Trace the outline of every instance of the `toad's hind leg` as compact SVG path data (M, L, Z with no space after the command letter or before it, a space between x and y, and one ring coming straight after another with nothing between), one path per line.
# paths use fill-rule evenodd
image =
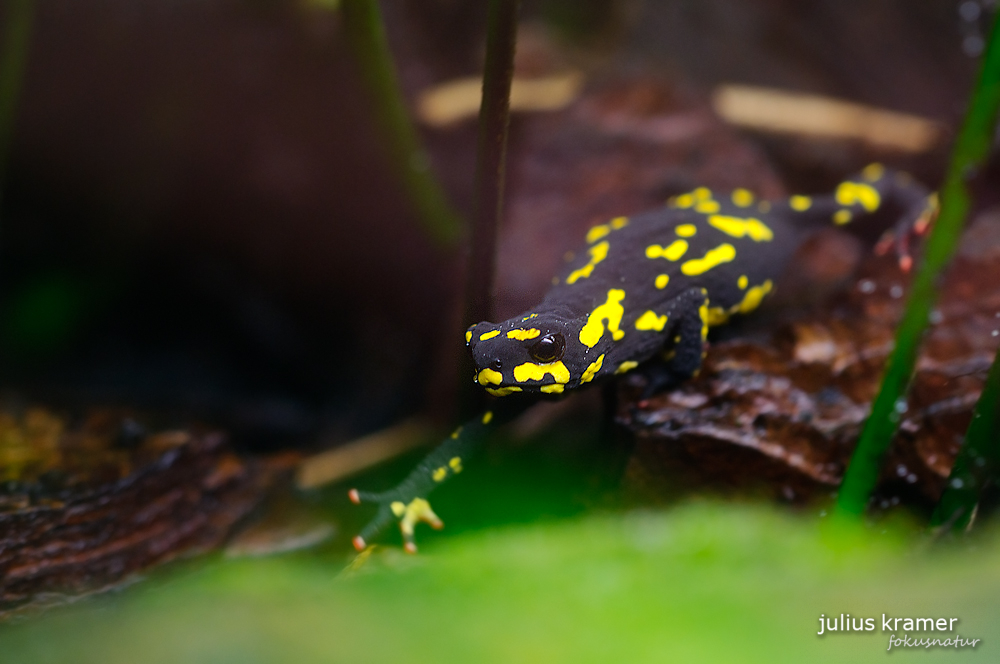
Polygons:
M656 393L674 388L697 373L700 369L705 353L709 317L708 312L709 298L706 290L701 288L691 288L675 298L668 309L668 318L671 323L666 337L668 350L664 354L664 361L651 364L645 373L648 381L641 398L647 399Z

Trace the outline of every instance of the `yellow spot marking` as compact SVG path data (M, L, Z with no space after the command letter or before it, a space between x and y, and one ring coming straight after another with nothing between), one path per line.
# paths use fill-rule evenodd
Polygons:
M432 477L433 477L434 481L439 482L443 481L446 477L448 471L446 467L442 466L434 470Z
M522 319L522 322L527 321L530 319L537 317L539 315L536 313L532 313Z
M708 298L705 299L699 308L699 315L702 321L701 337L704 342L707 338L709 327L709 315Z
M659 315L648 309L640 318L636 320L635 325L637 330L647 331L651 330L658 331L663 331L668 319L667 315Z
M771 292L773 285L772 280L766 280L763 284L750 288L746 293L742 301L733 307L737 312L745 314L754 310L758 307L765 296Z
M757 242L773 240L773 232L766 224L755 218L742 218L719 215L713 215L708 218L708 223L722 232L733 237L741 238L747 236Z
M461 459L460 457L454 457L449 460L449 465L455 474L459 473L463 471Z
M412 536L417 522L424 521L433 524L440 524L440 520L431 508L427 500L420 498L415 498L397 514L393 502L393 511L397 518L401 516L400 525L401 532L408 537Z
M733 204L739 207L748 207L753 203L754 197L752 193L747 190L742 188L738 188L732 192L731 197Z
M700 201L709 200L711 197L711 192L708 188L704 187L697 187L692 193L695 199Z
M611 220L610 225L613 230L618 230L622 228L627 225L629 221L627 217L618 217Z
M661 274L656 277L655 283L656 288L661 289L665 288L669 282L669 275L665 274Z
M540 391L546 393L562 393L564 390L564 385L560 384L551 384L540 387Z
M740 289L746 289L748 284L748 279L746 275L741 275L738 280L737 284Z
M486 425L490 423L493 417L492 411L486 411L482 418L482 424Z
M647 258L653 259L661 257L671 261L678 261L686 252L689 246L686 240L676 240L665 248L659 245L650 245L646 247L646 254Z
M525 382L529 380L542 380L547 374L551 374L557 383L567 383L570 379L570 373L562 361L541 364L533 363L530 362L519 365L513 369L513 373L515 380L519 382Z
M634 361L625 361L619 365L615 372L616 375L625 373L633 369L638 366L638 362Z
M595 347L605 333L605 321L607 321L607 329L611 332L613 340L619 340L624 336L624 332L620 329L621 320L624 314L624 309L621 303L625 296L625 291L620 289L610 289L605 303L598 306L591 312L586 323L581 330L579 336L579 341L589 348Z
M588 244L591 244L610 234L610 229L606 223L601 225L595 226L589 229L586 235L586 240Z
M532 328L528 329L518 329L512 330L507 333L507 338L521 340L521 341L532 339L540 336L540 331L536 328Z
M458 427L451 435L450 437L453 439L458 439L461 434L462 430L462 427Z
M710 307L707 312L708 316L708 325L711 327L724 324L729 320L729 314L721 307Z
M497 388L485 388L486 392L494 396L499 397L505 396L516 392L520 392L523 390L519 387L515 386L507 386L509 387Z
M852 213L846 209L841 209L834 213L833 218L834 223L838 225L842 225L846 224L851 221L852 217Z
M471 342L472 334L471 330L465 332L465 337L466 343L467 343Z
M699 201L695 206L695 211L706 214L710 214L718 212L720 210L720 206L718 202L711 200Z
M499 330L494 330L489 332L484 333L479 337L480 341L485 341L493 338L499 336L500 332Z
M691 237L695 235L697 231L696 225L690 224L683 224L676 227L675 230L676 234L681 237Z
M881 201L878 191L870 185L862 183L846 182L842 182L838 187L835 193L835 197L838 203L845 206L856 204L862 205L867 211L872 212L878 209Z
M683 194L676 197L675 201L675 205L679 208L687 208L691 207L694 203L694 197L690 194Z
M487 368L480 371L477 377L479 383L484 386L492 384L500 385L503 381L502 373Z
M582 375L580 381L580 385L591 381L602 367L605 355L601 354L594 362L589 365Z
M789 204L792 209L800 212L808 210L812 203L811 199L807 196L797 195L789 198Z
M395 501L391 503L390 507L393 513L396 517L400 517L406 512L406 507L404 503L400 501Z
M609 243L605 241L594 246L589 249L590 256L590 260L588 264L572 272L566 279L566 284L574 284L578 279L589 277L597 264L604 260L607 256L609 248Z
M725 243L713 249L709 250L703 258L688 260L681 265L681 269L682 273L688 276L694 276L702 274L721 264L732 261L736 256L736 250L731 244Z
M767 201L763 201L758 204L758 210L763 213L770 211L771 207L770 203Z
M873 163L862 169L862 175L868 182L875 182L882 178L885 172L885 169L883 165L879 163Z

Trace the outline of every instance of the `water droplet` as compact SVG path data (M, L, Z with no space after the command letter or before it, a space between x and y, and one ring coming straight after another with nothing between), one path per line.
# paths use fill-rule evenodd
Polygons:
M917 477L915 474L911 473L907 475L906 479L907 483L913 484L917 481Z
M872 280L866 279L858 282L858 289L863 293L869 294L873 293L877 289L875 284Z
M900 414L907 412L908 408L905 398L900 398L895 401L894 408Z
M903 288L899 285L893 285L890 289L890 296L895 299L899 299L903 294Z
M962 479L958 478L954 478L950 483L950 486L953 488L959 489L963 487L964 483Z

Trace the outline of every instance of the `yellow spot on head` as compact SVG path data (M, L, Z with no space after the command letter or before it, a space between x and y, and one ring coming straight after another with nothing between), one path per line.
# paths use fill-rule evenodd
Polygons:
M868 184L851 182L847 181L840 184L835 193L835 198L840 205L847 206L857 204L862 205L867 211L872 212L878 209L881 201L880 195L876 189Z
M393 501L390 506L393 513L396 517L400 517L406 512L406 507L404 503L400 501Z
M481 334L479 340L481 341L485 341L493 338L499 336L500 332L499 330L495 330Z
M610 233L610 229L606 223L601 225L595 226L589 229L586 235L586 240L588 244L593 243L608 235Z
M543 386L539 388L541 392L548 393L562 393L564 390L564 385L556 383L557 384L552 384Z
M733 204L739 207L748 207L753 203L754 197L752 193L747 190L742 188L738 188L732 192L731 197Z
M589 365L582 375L579 383L582 384L592 381L595 376L600 370L602 368L605 355L601 354L594 362Z
M647 310L636 320L635 325L636 329L642 331L663 331L668 319L667 315L658 315L651 310Z
M451 468L456 474L462 472L462 465L461 458L456 456L450 459L449 464Z
M523 390L519 387L515 386L507 386L509 387L495 388L485 388L486 392L494 396L499 397L505 396L516 392L520 392Z
M659 274L655 279L655 285L657 289L663 289L668 285L669 281L669 275L665 274Z
M610 223L610 227L614 230L620 229L627 225L629 221L627 217L617 217L612 219Z
M693 276L700 275L721 264L732 261L736 256L736 250L730 243L725 243L713 249L709 250L703 258L688 260L681 265L681 272L688 276Z
M439 482L443 481L446 477L448 472L446 467L442 466L434 470L432 477L433 477L434 481Z
M494 384L498 385L502 383L503 377L501 373L488 368L480 371L477 377L479 383L484 386Z
M522 322L527 321L530 319L537 317L539 315L536 313L532 313L527 316L523 318L522 317Z
M609 241L604 241L588 249L591 257L588 264L572 272L566 279L566 284L572 284L581 278L586 278L591 275L596 265L603 261L607 256L609 248Z
M625 373L638 366L638 362L634 361L626 361L621 363L617 369L616 368L615 374L621 374Z
M665 248L659 245L649 245L646 249L646 254L647 258L653 259L661 257L671 261L675 261L681 258L686 252L689 246L686 240L676 240Z
M695 206L695 211L706 214L710 214L718 212L720 210L720 206L718 202L711 200L706 200L704 201L699 201Z
M834 223L838 225L842 225L846 224L851 221L852 217L850 210L845 209L841 209L834 213L833 218Z
M693 195L689 194L683 194L676 197L675 201L675 205L679 208L687 208L691 207L694 203L694 199Z
M864 168L862 171L862 175L864 179L870 182L875 182L882 178L885 172L885 169L883 165L879 163L872 163Z
M711 192L708 188L704 187L697 187L692 193L695 199L700 201L709 200L711 197Z
M690 224L683 224L676 227L675 230L676 234L681 237L691 237L695 235L697 231L696 225Z
M748 283L748 279L746 275L741 275L738 279L737 284L740 289L746 289Z
M771 241L774 237L773 232L766 224L755 218L743 218L719 215L713 215L708 218L709 224L724 233L733 237L741 238L747 236L756 242Z
M481 422L485 425L490 423L493 417L493 412L488 410L483 414Z
M520 365L514 368L513 373L515 380L519 382L525 382L529 380L542 380L548 374L553 376L554 380L558 383L567 383L570 378L570 373L562 361L540 364L528 362Z
M469 330L465 332L465 337L466 343L472 342L471 341L472 336L472 332L473 331Z
M808 210L812 202L809 196L796 195L789 198L789 204L792 209L798 211L804 211Z
M507 333L507 338L521 340L521 341L532 339L540 336L540 330L533 328L528 329L518 329L512 330Z
M606 302L598 306L591 312L586 323L579 333L579 341L589 348L594 347L604 335L605 329L605 321L607 321L607 330L611 332L613 340L619 340L624 336L624 332L620 329L621 320L624 314L624 308L621 303L627 293L621 289L609 289Z

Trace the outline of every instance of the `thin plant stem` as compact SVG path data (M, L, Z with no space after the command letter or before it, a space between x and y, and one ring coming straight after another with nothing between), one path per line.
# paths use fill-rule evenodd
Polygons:
M896 334L894 350L888 360L881 387L843 480L836 503L835 516L851 518L863 514L878 479L881 463L906 407L906 394L918 354L920 344L936 298L936 288L943 270L956 250L971 203L968 181L979 171L989 153L1000 99L1000 41L995 20L976 87L973 92L968 111L955 145L941 194L941 209L927 242L924 257L915 276L900 325Z
M997 477L1000 466L1000 353L999 351L987 376L983 391L973 411L973 418L966 433L965 440L953 466L944 492L931 519L932 528L950 528L958 533L970 526L982 490Z
M30 40L34 10L34 0L8 0L5 10L2 15L4 27L0 44L0 100L0 202L2 202L8 157L12 138L18 99L22 85Z
M509 100L513 74L519 0L491 0L489 5L488 26L481 106L480 110L475 179L475 206L466 292L466 308L465 321L472 323L490 319L492 314L491 298L495 264L497 233L502 214L505 179L505 163L509 122Z
M489 5L482 96L479 119L474 192L474 211L469 256L466 268L463 321L465 325L493 319L493 302L492 297L498 229L502 216L505 181L505 166L509 121L510 93L513 75L519 5L520 0L491 0ZM482 406L483 394L466 380L474 371L471 359L467 355L462 358L460 369L461 385L466 385L460 396L460 410L465 417Z
M442 246L452 246L461 235L462 225L431 170L428 156L422 147L400 90L377 0L342 0L341 7L345 32L361 69L364 81L372 98L386 145L405 190L413 204L420 220L428 235Z

